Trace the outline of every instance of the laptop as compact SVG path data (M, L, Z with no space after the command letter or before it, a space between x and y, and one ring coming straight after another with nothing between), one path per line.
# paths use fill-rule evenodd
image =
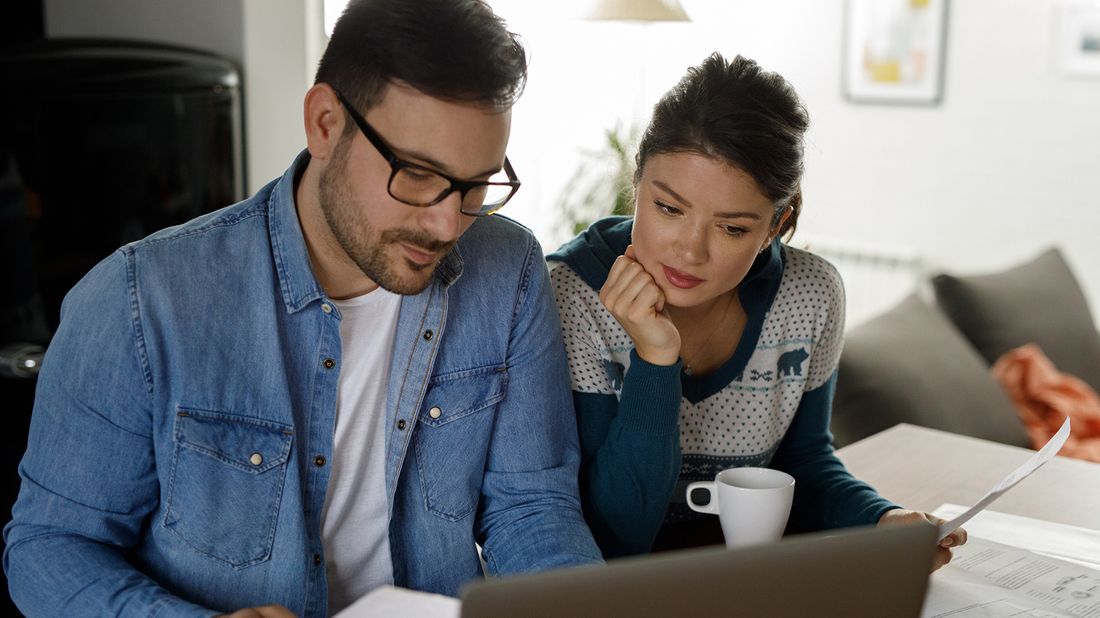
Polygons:
M936 545L937 527L916 523L908 526L856 528L794 536L779 542L731 551L720 546L678 551L609 561L607 565L555 570L531 575L493 578L471 584L462 590L461 616L465 618L592 616L739 616L760 617L781 616L894 617L919 616L925 594Z

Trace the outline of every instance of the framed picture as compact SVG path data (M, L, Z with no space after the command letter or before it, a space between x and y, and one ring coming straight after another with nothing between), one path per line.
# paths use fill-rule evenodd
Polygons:
M1057 29L1055 39L1055 51L1058 67L1061 72L1074 76L1100 78L1100 4L1066 4L1058 7Z
M845 0L844 72L844 93L853 102L911 104L936 104L942 99L945 51L947 0Z

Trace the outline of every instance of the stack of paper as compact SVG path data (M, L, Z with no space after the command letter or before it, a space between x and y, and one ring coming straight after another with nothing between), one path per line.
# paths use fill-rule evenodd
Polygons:
M953 561L932 576L922 615L926 618L952 618L1025 616L1029 618L1064 617L1100 617L1100 545L1100 532L1092 530L988 511L975 515L967 526L969 542L955 549ZM968 509L957 505L942 505L934 514L949 520Z

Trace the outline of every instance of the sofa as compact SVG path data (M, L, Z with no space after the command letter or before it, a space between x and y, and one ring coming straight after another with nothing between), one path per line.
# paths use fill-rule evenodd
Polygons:
M1080 285L1059 250L1053 248L1024 263L997 273L966 276L939 274L928 279L926 288L913 293L889 310L848 330L841 358L831 426L837 448L902 422L1019 446L1031 445L1011 401L992 376L990 366L1006 351L1028 343L1036 343L1059 370L1076 376L1100 391L1100 339Z

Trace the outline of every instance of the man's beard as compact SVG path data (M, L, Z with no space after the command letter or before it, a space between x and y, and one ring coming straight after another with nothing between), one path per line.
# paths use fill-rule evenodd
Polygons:
M455 243L439 241L424 232L404 229L391 229L379 233L353 202L347 183L348 151L352 140L344 139L337 147L333 159L320 175L319 202L322 213L333 235L343 250L366 276L382 288L395 294L414 295L424 290L430 282L436 264L423 265L404 258L387 258L386 249L400 243L428 252L446 253ZM391 262L402 259L412 274L403 276L399 273L400 265Z

